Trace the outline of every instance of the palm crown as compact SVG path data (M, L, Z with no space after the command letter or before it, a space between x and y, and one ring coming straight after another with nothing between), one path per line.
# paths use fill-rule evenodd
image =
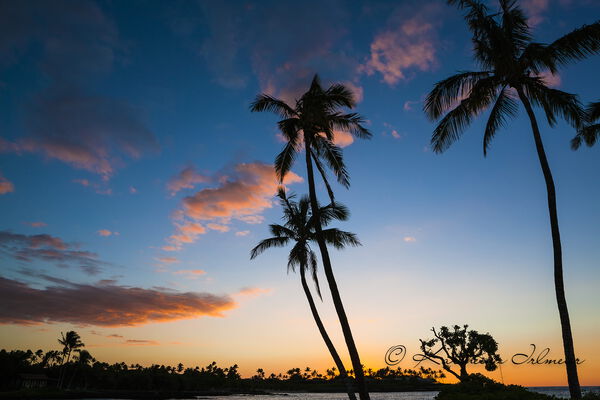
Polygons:
M515 117L519 108L514 97L514 91L543 109L550 125L554 125L559 116L576 127L580 127L585 119L585 114L576 95L548 87L541 75L545 73L556 73L558 68L593 54L600 49L600 22L579 28L548 45L532 41L531 29L523 12L516 4L516 0L500 0L500 11L492 15L486 6L477 0L447 0L467 12L465 18L472 33L475 60L482 70L461 72L437 83L426 99L424 110L430 119L436 120L446 113L437 126L431 140L433 151L442 152L458 139L473 118L487 108L492 107L484 133L483 150L486 155L491 141L499 128L503 126L508 117Z
M359 138L369 138L373 135L363 126L364 121L362 117L356 113L342 113L339 109L343 107L352 108L356 105L353 93L342 84L334 84L326 89L322 88L319 78L316 74L313 79L309 90L298 99L293 107L281 100L265 94L259 95L251 105L251 111L256 112L268 111L273 112L283 118L278 122L278 126L287 143L284 148L277 156L275 162L275 169L280 182L293 166L297 153L301 150L303 143L310 149L311 157L323 179L327 188L329 196L333 201L333 193L326 177L323 162L332 170L338 182L345 187L349 187L349 176L343 158L341 149L334 144L335 130L345 131Z
M572 139L571 143L571 147L575 150L579 148L584 141L590 147L594 145L600 136L600 101L589 104L587 111L587 115L589 123L585 126L581 128L576 136Z
M251 250L251 260L266 250L275 247L283 247L291 243L295 244L288 255L288 270L295 271L296 267L302 268L301 273L310 270L320 298L321 296L317 275L317 256L310 246L317 241L315 230L315 223L311 210L309 197L304 196L297 202L293 201L294 195L287 196L284 189L279 189L278 196L284 212L284 225L274 224L269 225L270 231L273 237L262 240L258 245ZM354 233L342 231L336 228L322 229L323 239L338 249L344 249L347 245L359 246L360 242ZM321 221L321 226L325 226L334 220L346 221L350 214L346 207L338 203L333 203L327 206L320 207L319 217Z

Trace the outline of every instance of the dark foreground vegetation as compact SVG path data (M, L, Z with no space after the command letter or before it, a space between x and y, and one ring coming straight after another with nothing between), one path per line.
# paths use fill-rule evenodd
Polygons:
M332 392L346 392L346 385L334 367L322 373L310 368L292 368L285 373L266 375L262 369L258 369L255 375L249 378L241 378L237 364L226 368L221 368L214 362L204 367L185 367L181 363L176 366L155 365L145 366L122 363L111 364L96 360L85 350L79 348L68 358L69 350L42 352L44 351L0 350L0 397L38 397L51 398L106 397L121 398L186 397L198 395L219 395L239 393L258 394L273 391ZM438 390L443 385L437 382L440 372L424 368L416 370L382 368L376 371L368 370L367 375L370 391L396 391Z
M521 386L515 385L504 385L494 381L480 374L471 374L468 378L454 385L445 385L436 397L436 400L543 400L558 399L554 396L550 396L530 391ZM600 395L595 393L589 393L582 397L585 400L600 400Z

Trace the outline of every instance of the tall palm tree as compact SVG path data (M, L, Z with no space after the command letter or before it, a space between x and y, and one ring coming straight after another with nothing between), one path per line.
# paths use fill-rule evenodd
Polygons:
M284 213L284 225L272 224L270 230L273 237L262 240L251 252L251 260L266 250L275 247L282 247L291 243L294 244L288 259L288 271L299 267L302 286L310 307L313 317L321 335L342 377L347 385L348 396L352 400L356 399L351 377L350 379L340 357L323 324L306 280L306 271L310 270L319 298L321 294L317 274L317 257L310 245L316 243L315 221L310 210L310 201L308 197L302 197L298 203L291 200L293 195L288 198L284 190L280 189L278 194ZM333 228L321 231L327 243L339 249L343 249L346 245L357 246L361 244L353 233L346 232ZM337 202L320 209L321 226L326 226L332 220L346 220L349 214L347 208Z
M62 388L64 381L66 373L65 369L69 363L72 352L82 348L86 345L81 341L80 335L74 331L68 331L66 334L61 332L61 338L57 340L63 347L62 354L63 352L63 358L61 366L61 373L59 374L59 378L58 387Z
M426 99L424 110L431 120L441 119L433 133L431 142L434 152L441 153L457 140L475 117L489 107L491 108L483 139L483 151L486 156L491 141L499 128L505 124L508 118L516 116L518 109L517 98L522 103L530 120L537 153L546 184L554 257L554 275L556 296L561 323L567 374L571 397L578 400L581 396L569 317L564 288L561 244L556 203L555 186L542 141L533 106L542 108L550 125L554 125L559 116L576 127L580 127L585 116L576 95L548 87L539 75L545 72L555 73L559 67L597 53L600 48L600 22L583 26L547 45L533 42L526 16L513 0L499 0L500 8L499 12L491 14L483 3L477 0L448 0L448 3L466 11L465 18L473 35L474 57L481 70L462 72L437 83Z
M308 91L298 99L293 107L281 100L264 94L259 95L251 105L251 111L256 112L268 111L273 112L282 118L277 124L287 143L275 161L275 169L281 183L292 166L298 153L304 148L311 208L316 220L315 229L316 237L326 277L354 370L358 392L361 400L370 400L366 386L361 362L334 275L326 243L320 224L318 200L316 193L313 162L319 172L327 189L330 199L334 202L334 195L327 179L323 163L331 169L341 185L349 187L349 175L343 160L342 150L334 144L334 129L348 132L356 137L367 139L373 135L363 126L364 119L356 113L341 113L341 107L353 108L356 103L352 92L342 84L334 84L326 89L322 88L319 78L315 75Z
M571 146L573 150L577 150L584 141L589 147L593 146L600 137L600 102L594 102L589 105L587 112L588 124L581 128L576 136L571 140Z

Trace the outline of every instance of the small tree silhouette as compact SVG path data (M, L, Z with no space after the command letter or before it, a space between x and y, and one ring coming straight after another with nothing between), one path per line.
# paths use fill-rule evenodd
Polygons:
M420 347L423 355L428 359L436 363L442 365L443 369L458 378L461 382L470 378L466 368L469 363L484 364L487 371L494 371L502 360L497 353L498 347L497 343L489 333L481 334L474 330L467 331L469 325L460 326L454 325L452 330L445 326L440 327L439 332L434 328L431 328L435 338L428 340L424 340L420 339ZM454 364L459 367L459 372L454 371L449 365Z

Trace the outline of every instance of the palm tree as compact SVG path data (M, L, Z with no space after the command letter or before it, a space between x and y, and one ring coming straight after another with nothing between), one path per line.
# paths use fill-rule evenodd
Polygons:
M332 170L338 182L344 186L349 187L349 175L344 163L341 149L334 144L334 129L345 131L359 138L369 139L372 135L363 125L364 121L362 117L354 112L345 114L340 111L341 107L354 108L355 102L352 92L342 84L334 84L325 90L321 86L319 78L315 75L308 91L302 95L293 108L283 101L265 94L259 95L251 105L251 112L272 111L283 119L277 123L287 143L275 161L275 169L281 183L290 170L299 151L304 147L311 209L316 221L315 228L316 238L335 309L338 316L355 374L357 387L361 400L370 400L364 379L363 369L334 275L326 243L320 224L319 209L315 186L313 162L319 172L327 189L330 200L334 202L334 195L325 173L323 162Z
M310 270L319 298L321 294L317 274L317 256L309 245L316 242L315 221L310 210L310 200L306 197L302 197L298 203L292 201L293 195L288 198L284 190L280 189L278 193L284 212L284 225L272 224L270 230L273 237L262 240L251 252L251 260L266 250L275 247L282 247L290 243L294 244L288 259L288 272L299 266L302 286L310 307L313 317L321 335L334 361L347 385L349 399L356 399L351 378L350 379L340 357L325 328L320 317L306 279L306 271ZM347 245L357 246L361 244L353 233L346 232L333 228L321 231L327 243L339 249L343 249ZM337 202L320 209L321 226L325 226L334 219L341 220L347 220L349 213L347 208ZM308 366L305 372L310 372Z
M587 112L588 124L581 128L576 136L571 140L571 146L573 150L577 150L581 145L583 141L590 147L594 145L600 136L600 102L594 102L589 105Z
M529 117L538 157L545 180L554 254L554 269L555 289L561 324L568 380L571 397L578 400L581 396L571 330L563 282L562 254L554 183L535 115L532 106L542 107L550 125L554 125L559 116L576 127L580 127L585 117L577 96L572 94L548 87L539 75L545 72L556 73L558 68L596 53L600 48L600 21L577 29L548 45L533 42L527 19L514 0L499 0L500 8L498 13L490 14L486 6L478 0L448 0L448 3L466 11L465 18L473 35L474 52L475 60L482 70L462 72L437 83L426 99L424 110L431 120L441 119L433 133L431 142L434 152L441 153L455 142L478 114L491 106L491 110L484 133L483 150L485 156L495 134L508 118L516 116L518 109L517 98L521 101Z
M66 374L65 369L69 363L72 352L78 350L86 345L82 342L81 343L81 338L77 332L73 331L69 331L65 334L61 332L61 338L57 340L63 347L63 358L61 366L61 372L59 378L58 387L61 388Z

